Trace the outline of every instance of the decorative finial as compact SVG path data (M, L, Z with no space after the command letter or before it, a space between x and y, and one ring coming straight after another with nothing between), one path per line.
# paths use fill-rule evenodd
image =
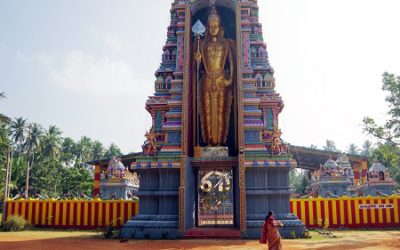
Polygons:
M211 15L218 15L217 12L216 7L215 6L211 6Z

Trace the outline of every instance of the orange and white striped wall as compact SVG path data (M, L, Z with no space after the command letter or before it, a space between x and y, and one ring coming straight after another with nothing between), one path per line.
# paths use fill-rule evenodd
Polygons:
M362 197L352 198L344 196L340 198L321 198L295 199L290 199L291 212L297 215L297 216L308 228L319 227L326 222L332 228L338 227L357 228L377 227L381 228L388 227L399 227L400 207L400 196L378 197Z
M23 199L21 200L8 200L6 206L6 218L14 215L18 215L23 217L34 226L44 227L67 228L92 229L112 225L116 227L120 227L130 218L138 213L139 204L138 201L114 200L102 200L98 199L92 200L39 200Z

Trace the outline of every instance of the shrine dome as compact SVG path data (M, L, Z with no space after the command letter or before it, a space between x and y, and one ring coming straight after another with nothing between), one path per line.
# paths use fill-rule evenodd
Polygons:
M385 166L382 164L378 162L376 162L369 168L369 172L372 173L378 174L380 172L385 172L387 170Z
M336 163L340 166L338 167L347 168L351 168L351 165L349 159L346 154L339 154L337 158Z
M110 161L108 168L108 170L113 171L119 170L120 171L124 171L125 169L125 167L122 162L115 157L113 157Z
M327 171L333 171L331 170L337 171L339 167L339 166L334 160L330 159L328 159L323 166Z

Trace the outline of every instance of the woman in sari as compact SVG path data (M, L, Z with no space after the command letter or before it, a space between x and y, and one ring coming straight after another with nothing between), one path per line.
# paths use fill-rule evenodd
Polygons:
M267 244L268 242L268 249L271 250L280 250L282 249L281 238L278 228L279 226L283 226L281 221L276 221L274 218L274 213L270 210L265 220L264 224L262 228L262 232L261 237L259 242L263 244Z

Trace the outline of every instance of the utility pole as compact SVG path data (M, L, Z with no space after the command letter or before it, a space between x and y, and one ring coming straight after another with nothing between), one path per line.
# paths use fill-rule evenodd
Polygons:
M6 209L8 197L9 191L9 182L10 170L11 152L10 147L8 147L7 151L6 170L5 182L3 196L3 203L2 218L2 222L3 226L6 220Z

